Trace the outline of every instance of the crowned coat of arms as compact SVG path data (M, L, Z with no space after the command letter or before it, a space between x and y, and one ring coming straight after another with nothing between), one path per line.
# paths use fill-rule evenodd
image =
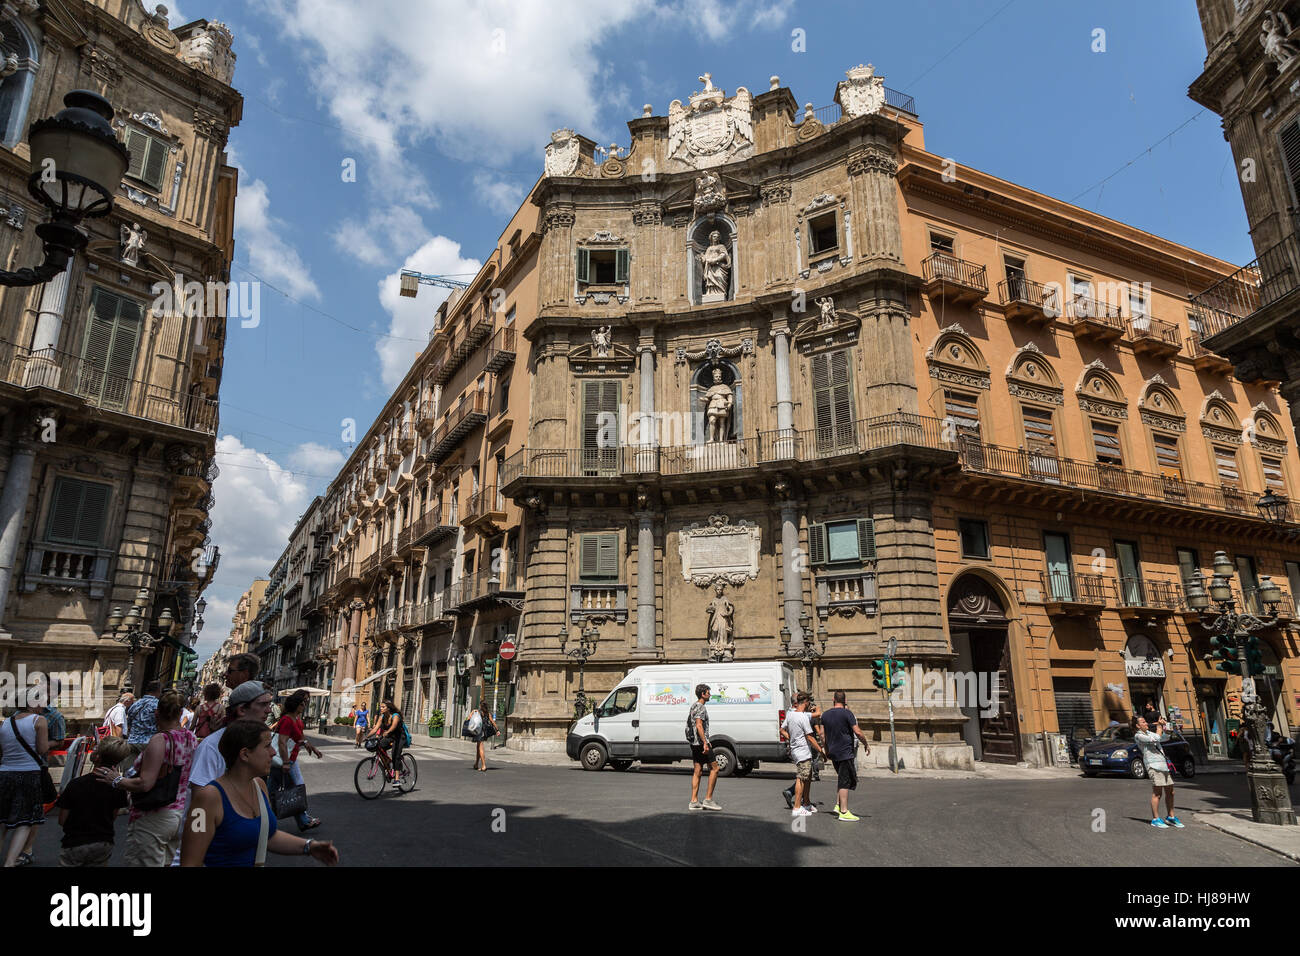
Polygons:
M847 79L837 84L836 99L840 104L845 118L852 118L877 112L885 104L885 91L883 78L875 75L872 64L860 65L845 72Z
M706 73L699 78L705 89L691 96L686 107L680 100L674 100L669 106L669 159L689 168L704 169L748 156L753 150L752 97L747 88L739 87L730 99L726 98L725 91L714 86L710 74Z
M579 141L573 130L565 128L557 130L551 134L551 142L545 148L545 175L550 176L571 176L578 166L580 147Z

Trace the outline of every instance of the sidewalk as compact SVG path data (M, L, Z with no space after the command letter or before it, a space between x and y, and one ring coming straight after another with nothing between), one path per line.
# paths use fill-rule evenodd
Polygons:
M1213 811L1198 811L1191 814L1191 819L1248 842L1273 851L1294 861L1300 862L1300 826L1286 826L1257 823L1253 820L1249 809L1225 809Z

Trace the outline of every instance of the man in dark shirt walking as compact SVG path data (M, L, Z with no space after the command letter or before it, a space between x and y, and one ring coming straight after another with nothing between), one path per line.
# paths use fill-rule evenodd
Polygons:
M857 723L855 715L846 707L846 697L844 691L835 691L833 695L833 706L823 713L821 720L827 753L833 763L838 776L837 802L835 809L839 820L847 822L857 822L860 818L850 812L847 803L847 797L850 790L855 790L858 782L854 752L854 735L861 741L864 747L864 754L870 754L869 742Z

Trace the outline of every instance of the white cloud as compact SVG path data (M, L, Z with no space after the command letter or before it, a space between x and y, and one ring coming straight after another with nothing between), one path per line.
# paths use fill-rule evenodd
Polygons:
M214 488L215 505L212 510L212 538L222 551L214 580L204 595L209 605L197 648L203 660L228 636L230 619L240 596L256 577L265 577L285 547L295 524L312 500L315 482L296 476L270 456L240 442L233 434L218 438L215 457L221 471ZM287 457L292 460L321 461L321 453L332 451L310 443L294 450Z
M237 242L247 255L249 268L263 279L299 299L319 299L321 295L308 267L296 249L282 235L286 223L270 214L270 201L266 184L261 179L254 179L250 182L240 182L235 215L235 230Z
M504 216L512 216L519 207L527 187L519 182L513 182L489 172L481 171L476 173L473 178L473 186L481 201L492 211Z
M347 458L342 451L313 442L309 442L296 447L287 457L287 462L296 471L305 475L323 477L327 480L331 480Z
M336 229L332 237L339 251L369 266L390 266L407 250L418 247L430 238L430 234L419 215L408 206L392 205L372 210L365 221L353 219L344 220Z
M381 362L381 374L384 385L391 389L399 383L426 344L437 306L448 297L449 291L440 287L421 286L417 298L401 298L399 277L402 268L429 274L467 277L476 273L482 265L478 260L461 256L459 243L442 236L435 236L427 241L398 268L378 282L379 301L390 316L389 335L401 337L380 340L375 347Z

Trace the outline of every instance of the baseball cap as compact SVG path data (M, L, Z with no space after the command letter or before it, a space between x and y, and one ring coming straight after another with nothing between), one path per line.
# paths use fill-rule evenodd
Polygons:
M268 692L259 681L245 681L232 691L229 700L229 706L233 707L250 703Z

